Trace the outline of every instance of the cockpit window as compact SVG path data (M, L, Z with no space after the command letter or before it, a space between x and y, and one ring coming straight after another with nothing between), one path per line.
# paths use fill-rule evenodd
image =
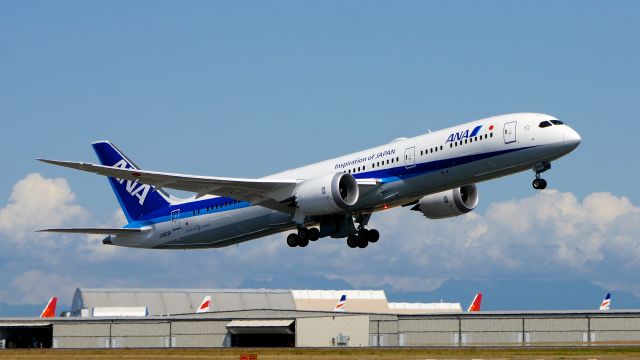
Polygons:
M552 124L557 125L563 125L564 123L562 121L558 120L550 120Z
M545 128L553 125L548 121L542 121L541 123L540 121L539 127L541 128Z

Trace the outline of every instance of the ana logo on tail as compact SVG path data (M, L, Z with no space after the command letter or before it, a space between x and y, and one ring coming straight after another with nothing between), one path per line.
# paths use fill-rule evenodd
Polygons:
M333 311L338 312L344 312L345 310L346 298L346 294L343 294L338 302L335 307Z
M42 312L40 316L42 318L51 318L55 317L55 314L57 302L57 297L51 297L46 306Z
M610 309L611 299L611 294L609 293L607 293L600 306L599 310L608 310Z
M196 313L200 313L209 312L210 310L211 296L206 296L203 300L196 312Z
M136 181L126 180L126 191L132 196L136 196L139 200L139 204L143 205L148 193L150 189L150 185L146 184L141 184ZM130 169L134 167L127 163L127 160L122 159L112 166L117 168ZM125 179L116 179L121 185L125 183Z
M482 295L483 297L482 293L477 293L474 298L467 311L469 312L473 312L480 311L481 309Z

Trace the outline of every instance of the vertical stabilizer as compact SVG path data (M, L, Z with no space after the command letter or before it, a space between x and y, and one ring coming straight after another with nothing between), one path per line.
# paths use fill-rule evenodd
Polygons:
M609 293L607 293L605 297L601 303L599 310L603 310L605 311L610 309L611 299L611 294Z
M467 311L470 312L476 312L481 310L482 297L483 297L482 293L477 293L474 298Z
M135 181L120 179L109 177L108 179L127 219L130 222L139 220L145 215L167 207L170 205L168 198L165 194L157 190L153 186L146 184L142 184ZM132 169L139 169L136 165L111 143L107 141L100 141L92 144L93 148L97 155L102 165L119 168Z
M57 297L53 297L51 298L50 298L46 306L42 312L40 316L42 318L51 318L55 317L56 308L57 302Z
M212 296L206 296L203 300L196 312L197 313L203 313L208 312L210 311L211 297Z
M343 294L338 302L335 307L333 311L338 312L344 312L345 310L346 298L346 294Z

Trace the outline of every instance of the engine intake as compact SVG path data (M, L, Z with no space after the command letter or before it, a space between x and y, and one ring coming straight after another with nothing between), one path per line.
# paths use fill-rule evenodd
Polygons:
M474 210L477 205L479 200L478 191L476 185L472 184L434 194L428 195L420 199L417 205L412 208L412 210L421 211L424 216L430 219L439 219L452 217L462 215Z
M340 172L342 173L335 173L307 180L299 184L295 194L297 207L306 215L321 215L338 212L346 210L355 205L359 197L359 187L354 177L349 174Z

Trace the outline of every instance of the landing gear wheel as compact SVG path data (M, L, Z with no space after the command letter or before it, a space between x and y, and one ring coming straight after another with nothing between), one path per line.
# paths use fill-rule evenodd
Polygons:
M299 238L298 242L298 246L302 247L306 247L309 243L309 239L307 238Z
M309 239L309 232L307 228L304 228L302 227L298 229L298 235L300 239Z
M298 240L299 238L297 234L293 234L293 233L288 235L286 241L288 246L289 245L291 247L296 247L298 244Z
M347 238L347 245L351 248L355 248L358 246L359 240L357 236L355 235L349 235Z
M367 239L364 237L362 237L358 236L358 242L357 246L362 249L366 248L367 247L369 243Z
M368 242L374 243L378 241L380 236L378 231L374 229L370 229L367 234L367 238Z
M315 241L319 239L320 235L320 231L316 228L309 228L308 231L308 237L310 241Z
M541 190L545 189L547 186L547 181L541 178L537 178L533 180L532 185L534 189Z
M362 228L358 230L358 232L357 236L362 239L368 239L368 236L369 230Z

